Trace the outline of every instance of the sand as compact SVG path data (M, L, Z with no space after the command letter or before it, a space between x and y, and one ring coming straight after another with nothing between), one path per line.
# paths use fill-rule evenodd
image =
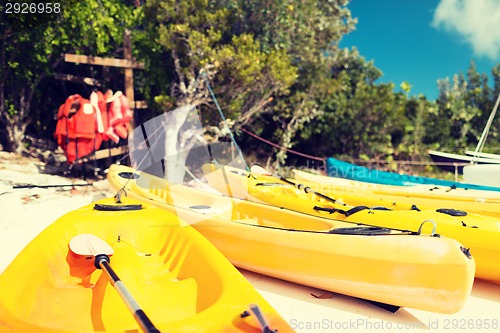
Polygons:
M456 314L446 315L405 308L392 313L357 299L279 280L242 270L243 274L280 314L299 332L399 332L416 331L439 332L500 332L500 286L476 279L472 293L464 308ZM20 251L40 232L57 218L70 211L99 199L113 194L106 180L98 181L92 187L60 188L50 188L12 189L11 185L24 183L37 184L70 184L76 180L42 174L38 172L37 163L29 160L10 160L0 159L0 247L2 255L0 257L0 272L4 270ZM313 297L312 293L320 298Z

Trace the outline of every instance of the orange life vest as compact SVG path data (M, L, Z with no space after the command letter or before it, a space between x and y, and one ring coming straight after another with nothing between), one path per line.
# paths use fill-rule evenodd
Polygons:
M85 156L99 149L103 141L111 140L118 144L121 138L127 138L131 119L133 114L128 105L128 98L120 92L116 92L113 96L111 91L105 94L99 91L92 93L89 100L77 94L69 96L64 104L59 107L58 114L58 120L54 135L58 143L64 150L69 164L71 164L77 159Z
M108 110L109 124L110 128L108 128L107 133L113 141L118 142L120 137L124 139L128 137L128 133L130 124L130 121L132 117L132 112L128 104L128 99L121 91L117 91L110 99Z
M93 152L101 145L102 138L96 136L96 114L91 102L77 94L71 95L59 109L58 114L58 121L56 126L55 137L58 143L64 150L69 164L71 164L77 159L85 156Z
M106 99L104 95L101 91L97 91L92 93L90 99L96 111L96 127L97 129L96 136L101 137L101 141L108 141L110 138L107 133L109 133L109 116L107 106ZM116 141L112 138L114 142L118 142L118 140Z

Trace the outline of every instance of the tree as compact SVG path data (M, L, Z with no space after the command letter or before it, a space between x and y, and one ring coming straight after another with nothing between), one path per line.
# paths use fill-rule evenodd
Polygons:
M381 72L373 66L373 62L367 62L361 57L356 49L350 50L346 49L334 55L329 79L324 82L321 98L317 98L324 113L321 116L313 120L309 126L301 131L301 136L305 143L300 146L317 147L316 156L329 156L343 154L356 158L367 156L378 158L385 158L393 153L403 134L400 132L404 122L404 106L405 96L393 94L393 84L375 84L376 80L381 76Z
M275 127L278 122L277 135L282 146L291 147L294 134L309 120L315 117L319 112L314 96L317 82L328 72L327 55L336 52L339 39L355 24L346 6L347 1L252 1L236 0L214 1L146 1L145 10L149 31L157 42L162 45L164 54L171 64L172 73L162 96L157 98L158 102L175 100L177 104L188 103L201 106L206 110L203 114L213 122L215 118L207 115L211 107L210 98L205 88L205 78L212 85L222 108L236 131L243 126L252 126L256 132L268 125ZM262 116L272 123L262 124Z
M34 93L42 79L49 72L52 52L49 41L53 35L45 29L46 20L57 15L49 15L46 19L30 20L30 16L16 15L9 16L5 13L4 5L0 5L3 15L0 25L1 36L0 55L1 62L0 73L0 124L3 125L2 142L6 151L19 151L23 147L19 144L23 138L25 130L30 121L29 114Z
M228 118L232 118L234 122L240 125L246 124L255 115L262 111L276 97L287 93L289 87L297 78L296 70L285 51L277 50L263 51L261 44L252 34L242 32L237 33L231 29L231 22L235 20L235 9L229 8L220 2L206 1L146 1L145 12L149 35L163 48L159 52L169 59L171 75L167 75L172 80L166 83L169 89L164 91L164 96L157 96L157 101L174 100L177 105L187 104L209 106L211 99L205 84L210 82Z
M356 20L351 18L351 14L347 7L348 1L311 1L240 1L240 18L247 18L238 21L238 29L251 33L261 42L264 50L282 49L286 51L292 62L298 69L298 78L290 88L290 94L283 96L267 106L267 111L273 117L264 117L267 121L264 126L276 127L272 140L279 143L283 148L277 153L275 167L284 164L287 155L285 149L293 147L295 135L315 118L323 113L321 106L321 101L326 91L331 90L328 86L332 56L338 52L338 44L341 38L355 27ZM262 128L264 124L256 124L254 128L258 133Z
M437 107L435 101L428 101L421 93L420 95L411 97L405 102L405 111L404 136L402 141L398 148L398 157L404 159L408 159L416 161L421 160L425 152L425 145L441 139L446 132L446 126L438 116ZM441 129L442 125L445 128Z
M486 74L477 72L475 62L471 60L467 74L467 89L464 97L470 107L474 109L477 115L470 120L471 124L471 132L469 135L469 142L478 140L480 137L491 111L492 110L495 96L492 96L492 90L488 86L488 78Z
M440 93L439 93L437 118L446 119L441 125L440 129L444 134L445 140L441 139L435 139L442 146L451 149L457 149L461 150L476 145L479 140L496 98L487 84L487 77L484 73L480 75L476 70L475 62L471 61L466 78L462 73L454 75L451 83L448 78L438 81ZM492 137L496 136L497 131L492 127ZM495 81L495 72L493 69L492 73Z

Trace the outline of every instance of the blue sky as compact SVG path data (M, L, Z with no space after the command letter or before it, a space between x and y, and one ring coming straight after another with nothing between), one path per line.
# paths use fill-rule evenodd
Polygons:
M471 60L475 61L478 72L490 74L491 70L500 60L500 0L352 0L348 5L353 17L358 19L356 29L344 37L339 45L343 48L355 46L367 61L373 60L376 67L383 72L383 77L376 82L394 82L397 92L401 82L406 81L412 85L411 95L423 94L430 100L436 99L438 94L437 80L448 77L452 80L453 75L462 72L466 74ZM489 85L493 86L490 79Z

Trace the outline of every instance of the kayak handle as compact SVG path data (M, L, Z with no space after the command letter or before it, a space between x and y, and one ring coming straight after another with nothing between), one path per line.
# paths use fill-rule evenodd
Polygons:
M422 229L425 223L429 222L433 224L433 229L431 233L431 236L436 237L440 237L440 235L438 234L436 234L437 225L435 221L431 219L426 219L428 220L423 221L420 226L417 232L418 235L420 235L422 231Z

